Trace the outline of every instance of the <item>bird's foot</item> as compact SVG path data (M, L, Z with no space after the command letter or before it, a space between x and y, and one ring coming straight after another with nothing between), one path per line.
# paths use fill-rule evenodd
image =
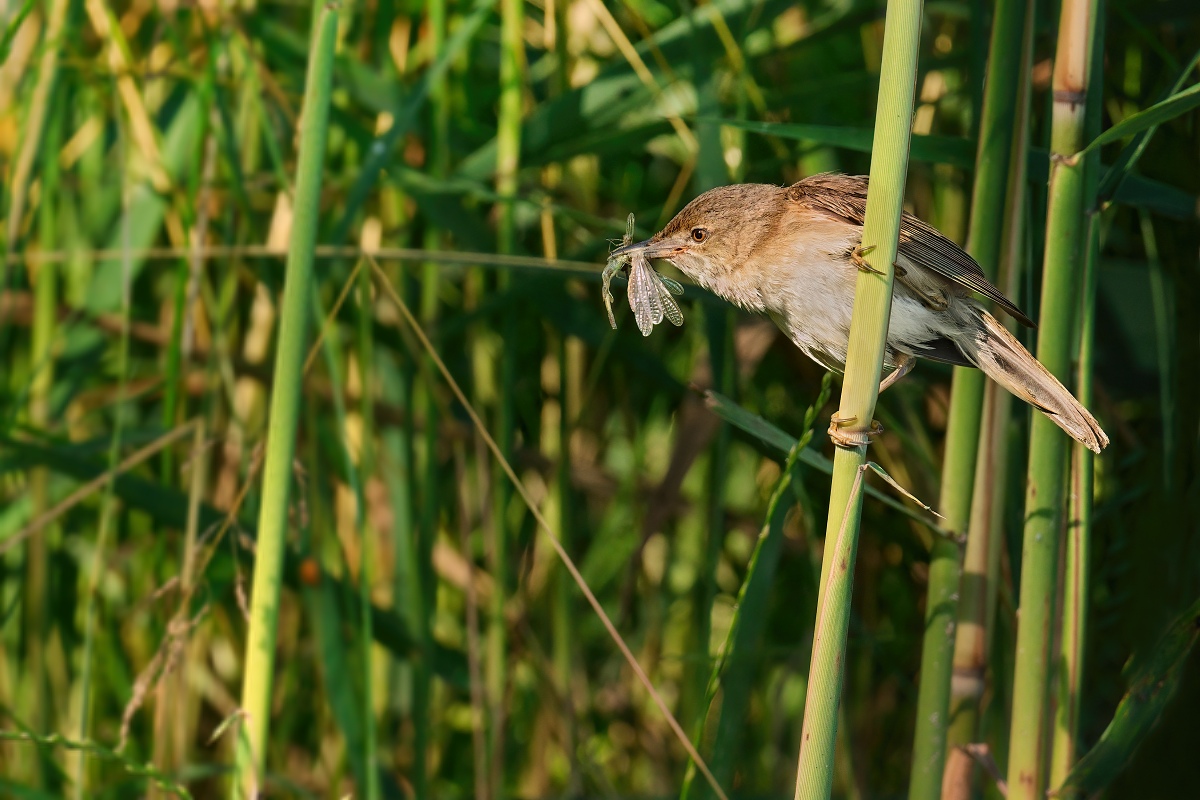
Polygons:
M860 271L867 272L879 275L886 274L881 271L873 267L866 261L864 257L872 252L876 249L876 244L865 248L860 245L854 247L850 255L850 259L855 266Z
M882 394L883 391L910 372L915 364L915 358L911 354L900 352L896 358L896 368L887 376L881 382L878 389L878 394Z
M864 431L842 431L841 426L851 424L858 420L856 416L842 417L835 413L831 418L831 422L827 433L836 446L848 448L855 448L869 445L872 437L884 432L883 426L876 420L872 420L870 428Z

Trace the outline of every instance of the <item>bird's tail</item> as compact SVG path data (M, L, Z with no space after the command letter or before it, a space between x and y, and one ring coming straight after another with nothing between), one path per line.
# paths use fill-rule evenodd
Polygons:
M1013 394L1041 411L1052 421L1084 446L1096 453L1108 445L1109 439L1095 419L1057 379L992 315L980 309L983 327L971 340L959 341L960 350L986 374Z

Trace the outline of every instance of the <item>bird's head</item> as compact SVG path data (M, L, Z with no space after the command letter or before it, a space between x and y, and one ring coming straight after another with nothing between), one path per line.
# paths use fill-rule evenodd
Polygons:
M748 261L756 249L770 240L787 205L784 188L763 184L739 184L715 188L704 193L685 206L660 232L647 240L619 248L612 253L613 257L628 256L640 252L648 259L668 260L690 278L707 286L722 276L727 276Z

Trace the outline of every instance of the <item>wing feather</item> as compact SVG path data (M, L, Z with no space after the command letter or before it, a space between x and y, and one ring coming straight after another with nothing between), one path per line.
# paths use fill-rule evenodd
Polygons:
M1033 321L987 279L978 263L968 254L936 230L913 215L905 212L901 220L899 252L911 264L927 269L963 287L980 294L995 302L1023 324L1036 328ZM854 176L826 173L808 177L789 188L789 196L794 200L807 203L859 225L864 224L868 181L867 176Z

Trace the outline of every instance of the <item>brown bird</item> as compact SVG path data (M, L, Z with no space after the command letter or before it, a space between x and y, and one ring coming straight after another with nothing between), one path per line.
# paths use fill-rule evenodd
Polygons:
M747 310L767 314L807 356L833 372L844 372L858 269L866 267L860 256L868 183L867 177L820 173L786 188L756 183L715 188L694 199L651 239L614 250L612 257L640 255L667 260L706 289ZM881 383L880 392L908 372L917 357L979 369L1019 398L1037 408L1075 439L1097 454L1110 441L1093 417L1072 395L971 293L982 294L1029 327L1035 323L986 279L979 265L958 246L910 213L902 217L884 368L890 371Z

